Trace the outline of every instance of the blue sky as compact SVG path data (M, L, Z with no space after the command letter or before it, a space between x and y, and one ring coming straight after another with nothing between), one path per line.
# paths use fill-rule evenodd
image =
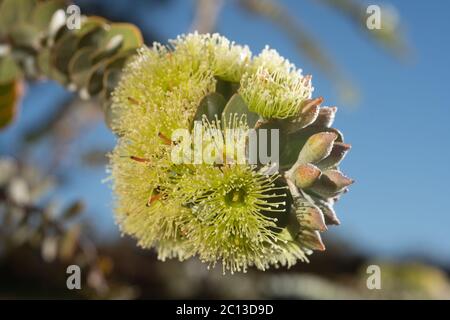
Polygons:
M339 106L339 111L335 125L344 132L346 139L353 147L343 164L342 170L358 181L336 206L343 224L338 228L332 228L330 234L353 241L360 248L382 255L401 256L416 252L428 254L450 262L450 210L447 203L450 196L449 146L450 142L450 95L448 75L450 67L448 34L450 30L450 2L442 0L422 1L392 1L401 17L413 54L411 61L402 64L387 54L344 18L331 10L313 1L292 1L282 1L293 15L306 26L347 73L360 90L361 97L357 105L344 106L329 80L296 51L295 47L281 31L269 23L236 9L235 5L227 4L220 18L218 31L236 42L249 45L253 53L258 53L267 43L306 72L312 74L316 94L325 97L326 104ZM101 234L118 235L111 212L111 193L107 184L100 183L107 175L104 168L84 168L80 164L68 163L70 183L58 192L66 200L82 197L87 199L89 212ZM58 104L54 101L65 95L64 91L56 85L41 84L30 89L24 101L22 113L17 123L0 135L0 151L14 155L17 150L14 139L48 108L53 108ZM130 14L138 15L151 28L157 28L162 38L173 38L189 29L192 15L191 1L174 1L151 12L147 12L129 6ZM75 147L74 153L94 146L113 147L115 138L100 124L93 129L85 133ZM45 159L45 148L52 147L44 144L36 157ZM371 4L384 3L372 0ZM116 10L124 10L119 5Z

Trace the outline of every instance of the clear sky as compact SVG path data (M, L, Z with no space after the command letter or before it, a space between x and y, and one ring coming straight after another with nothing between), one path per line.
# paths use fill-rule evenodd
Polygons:
M337 205L342 224L339 228L332 228L330 233L351 241L359 247L383 255L405 255L416 252L425 253L450 262L450 210L448 206L450 173L450 127L450 83L448 79L450 68L450 18L450 2L442 0L420 1L391 1L396 7L404 25L407 37L413 50L413 57L410 62L402 64L386 54L348 21L331 10L313 1L282 1L294 16L302 22L349 74L362 93L357 106L343 106L329 80L297 52L293 44L273 25L236 9L235 5L228 4L221 15L218 31L236 42L249 45L253 53L258 53L267 43L306 72L312 74L316 94L325 97L327 104L340 107L335 125L345 133L346 141L354 145L342 167L345 173L356 179L356 183ZM111 194L107 185L100 182L107 176L103 168L92 169L68 163L66 175L71 183L58 192L65 200L80 197L87 198L89 213L102 234L118 235L111 212ZM19 121L0 136L0 150L4 153L15 155L17 147L14 142L23 130L38 118L43 119L42 112L57 105L55 99L61 99L65 92L59 86L42 84L29 89ZM131 15L138 15L145 25L158 30L162 38L173 38L189 29L192 15L192 1L172 1L152 12L145 11L131 5L134 1L115 1L129 4L116 6L116 10L128 10ZM114 146L114 136L101 124L85 133L73 152L96 146ZM38 158L45 159L45 149L51 147L43 145Z

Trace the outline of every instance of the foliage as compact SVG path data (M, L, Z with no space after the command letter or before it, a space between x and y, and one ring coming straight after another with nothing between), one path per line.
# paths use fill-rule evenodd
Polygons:
M108 112L110 94L119 79L122 68L128 59L143 42L140 31L133 25L126 23L112 23L101 17L82 17L81 29L70 30L66 26L65 1L59 0L42 1L28 0L4 0L0 5L0 37L2 45L0 56L0 85L2 100L1 127L6 125L13 119L13 111L18 101L17 86L23 78L30 79L47 78L55 80L72 90L77 90L83 98L100 97L106 113Z
M75 201L60 209L52 199L43 203L41 199L54 188L55 182L51 177L43 177L36 168L24 165L12 158L2 157L0 163L0 256L4 256L27 247L32 248L40 253L41 259L47 263L59 264L63 270L65 265L76 264L87 271L86 284L90 289L93 296L106 297L112 294L111 288L106 279L111 270L110 258L104 255L99 255L95 245L87 235L86 228L80 221L80 216L84 210L84 204L80 201ZM119 292L116 283L115 288L115 295Z

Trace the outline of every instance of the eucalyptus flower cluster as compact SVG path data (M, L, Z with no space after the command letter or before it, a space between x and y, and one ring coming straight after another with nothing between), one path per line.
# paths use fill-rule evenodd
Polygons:
M217 34L193 34L180 36L165 46L158 43L139 49L138 54L124 69L120 82L113 94L112 127L118 136L117 145L111 155L110 166L116 199L116 219L123 233L133 236L143 248L156 248L159 259L176 258L182 260L196 256L211 267L220 262L224 271L244 271L253 266L263 271L272 266L291 266L299 260L306 261L312 250L325 250L320 234L327 229L327 224L340 224L332 205L353 181L339 171L338 166L351 146L344 143L342 133L331 127L336 111L335 107L321 107L322 98L312 98L311 77L302 75L301 71L274 50L266 48L254 58L247 46L240 46ZM182 129L193 132L200 126L202 133L220 132L203 141L204 146L214 144L226 138L228 131L238 129L243 132L279 129L279 163L253 163L236 161L236 157L224 157L224 161L214 163L182 161L174 161L173 155L183 142L176 138L175 131ZM225 153L227 147L220 145L216 151L220 154ZM188 145L193 150L197 147Z

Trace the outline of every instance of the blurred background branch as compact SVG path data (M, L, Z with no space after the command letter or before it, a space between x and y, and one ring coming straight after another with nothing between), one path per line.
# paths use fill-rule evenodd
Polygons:
M194 19L193 19L191 27L190 26L191 31L196 31L200 33L210 33L216 31L217 22L221 10L224 4L224 0L216 0L212 1L208 0L196 0L195 11Z
M302 54L314 64L332 80L339 90L341 96L347 103L354 102L356 88L350 82L341 72L329 53L319 45L312 34L300 23L299 19L294 18L285 8L276 1L266 0L238 0L243 8L254 14L259 15L270 21L280 28L295 44L301 54Z
M388 50L388 52L401 60L403 60L409 56L411 50L408 45L400 24L400 18L396 10L393 6L387 5L382 5L382 28L370 30L366 26L367 16L367 5L362 2L353 0L313 0L330 7L349 19L353 22L357 29L368 35L373 40L380 45Z

